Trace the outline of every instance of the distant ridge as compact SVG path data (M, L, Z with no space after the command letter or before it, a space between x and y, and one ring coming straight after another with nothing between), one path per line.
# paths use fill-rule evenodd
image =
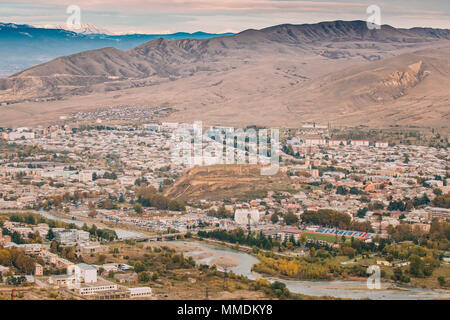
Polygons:
M58 26L42 28L24 24L4 23L0 23L0 77L8 76L17 72L38 64L49 61L57 57L72 54L79 52L107 47L113 47L123 50L128 50L153 39L164 38L172 40L191 38L197 38L204 39L226 35L231 35L231 33L221 34L216 34L201 32L190 33L180 32L172 34L137 34L115 35L105 34L107 31L90 24L84 24L84 28L79 33L69 30L65 30L62 26Z
M369 30L365 21L332 21L313 24L294 25L284 24L257 30L246 30L237 34L203 39L186 38L175 40L160 38L143 43L129 50L122 50L109 46L101 49L91 50L57 58L49 62L35 66L0 80L0 101L18 105L28 114L30 108L41 107L46 104L31 105L19 103L24 101L66 99L60 104L56 102L48 105L56 115L59 107L74 110L81 106L79 100L85 96L83 107L133 102L146 104L170 106L178 111L170 115L173 121L203 120L226 125L245 124L271 125L275 123L282 125L306 121L318 121L324 118L346 124L359 121L389 123L400 121L404 124L433 124L447 121L450 97L449 82L450 30L423 28L399 29L386 25L374 30Z
M14 75L11 80L34 76L41 76L64 75L64 84L79 86L78 78L70 80L69 76L94 76L85 85L91 85L95 83L108 82L108 77L121 78L142 78L151 76L166 77L178 77L185 73L180 71L188 64L203 61L213 60L245 48L253 51L256 47L283 45L294 45L302 49L309 50L308 45L320 42L341 42L360 41L367 42L412 44L444 39L450 39L450 30L440 30L416 28L412 29L397 29L384 24L380 29L369 30L365 21L335 21L299 25L284 24L258 30L247 30L232 36L202 39L183 39L188 34L175 34L183 38L176 40L160 37L140 45L128 51L122 51L112 47L87 51L60 58L44 64L36 66ZM57 79L51 79L52 85L57 85ZM45 87L46 79L41 79Z

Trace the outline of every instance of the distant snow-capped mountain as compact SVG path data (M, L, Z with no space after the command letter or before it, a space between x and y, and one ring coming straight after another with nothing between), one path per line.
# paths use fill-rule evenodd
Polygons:
M80 29L72 29L67 26L67 24L47 25L41 26L42 28L51 29L60 29L64 30L71 31L82 34L98 34L113 35L113 33L104 28L96 26L96 25L88 23L82 23Z

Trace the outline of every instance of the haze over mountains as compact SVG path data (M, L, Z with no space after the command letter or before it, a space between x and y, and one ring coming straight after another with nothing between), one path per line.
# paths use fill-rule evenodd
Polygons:
M78 32L66 30L64 25L57 26L37 27L26 25L7 23L0 23L0 77L8 76L35 65L49 61L57 57L72 54L79 52L107 47L113 47L123 50L128 50L153 39L164 38L174 40L178 39L195 38L204 39L221 35L199 32L191 34L182 32L171 34L142 34L114 35L108 34L108 31L91 24L82 24L82 29Z
M393 124L434 125L446 125L450 119L450 30L424 28L402 29L384 26L379 30L369 30L363 21L336 21L309 25L281 25L258 30L247 30L238 34L207 39L188 39L176 40L156 39L125 51L110 47L73 54L36 66L5 79L0 79L0 102L17 102L1 110L0 124L26 123L25 118L32 115L33 121L40 121L81 109L120 104L165 105L177 110L170 119L188 121L201 120L211 123L231 125L257 124L262 125L290 126L309 121L328 122L345 125L366 124L377 126ZM61 101L33 103L21 101L38 98L65 99Z

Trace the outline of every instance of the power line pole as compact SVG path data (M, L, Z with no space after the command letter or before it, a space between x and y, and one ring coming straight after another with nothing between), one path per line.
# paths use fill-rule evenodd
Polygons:
M227 279L228 275L227 273L227 269L225 269L224 276L223 290L226 290L227 286Z

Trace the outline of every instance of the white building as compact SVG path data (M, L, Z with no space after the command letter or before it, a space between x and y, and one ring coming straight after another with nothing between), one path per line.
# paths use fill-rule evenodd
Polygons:
M117 285L110 282L103 282L105 283L100 283L96 285L92 285L92 284L81 286L78 290L79 294L84 295L95 295L95 294L118 290L118 286Z
M315 138L307 138L305 139L305 143L307 146L324 145L326 144L326 139L324 138L317 137Z
M144 129L152 131L160 131L160 127L159 124L145 124L143 125Z
M75 277L72 275L53 275L49 277L48 282L53 285L60 287L64 287L73 288L75 284Z
M380 148L387 148L389 146L388 142L376 142L375 145L375 147Z
M12 132L8 134L8 140L12 141L16 140L25 139L34 139L35 137L35 136L34 132Z
M94 267L90 265L83 263L79 263L81 264L74 265L68 268L67 270L67 274L69 275L73 275L75 278L77 283L84 283L88 284L91 283L96 283L97 281L97 269Z
M162 130L175 129L179 127L179 123L175 122L164 122L161 124L161 128Z
M81 241L88 241L89 239L89 232L83 231L84 230L70 229L72 230L67 230L57 231L53 230L55 238L56 241L61 244L67 244L76 242Z
M131 186L135 184L136 178L132 176L121 176L123 177L119 177L118 180L121 185Z
M342 139L331 139L333 140L329 140L329 142L328 142L330 146L336 146L343 145L347 145L347 141Z
M93 175L94 171L80 171L78 175L78 180L81 182L85 183L93 181Z
M369 146L369 141L367 140L351 140L351 145L356 146Z
M103 268L105 272L111 272L109 271L118 272L119 270L119 269L117 265L118 264L112 263L107 263L109 264L104 264L100 267Z
M137 287L135 288L128 288L128 289L130 293L130 297L133 298L143 297L147 297L152 295L152 289L149 287Z

